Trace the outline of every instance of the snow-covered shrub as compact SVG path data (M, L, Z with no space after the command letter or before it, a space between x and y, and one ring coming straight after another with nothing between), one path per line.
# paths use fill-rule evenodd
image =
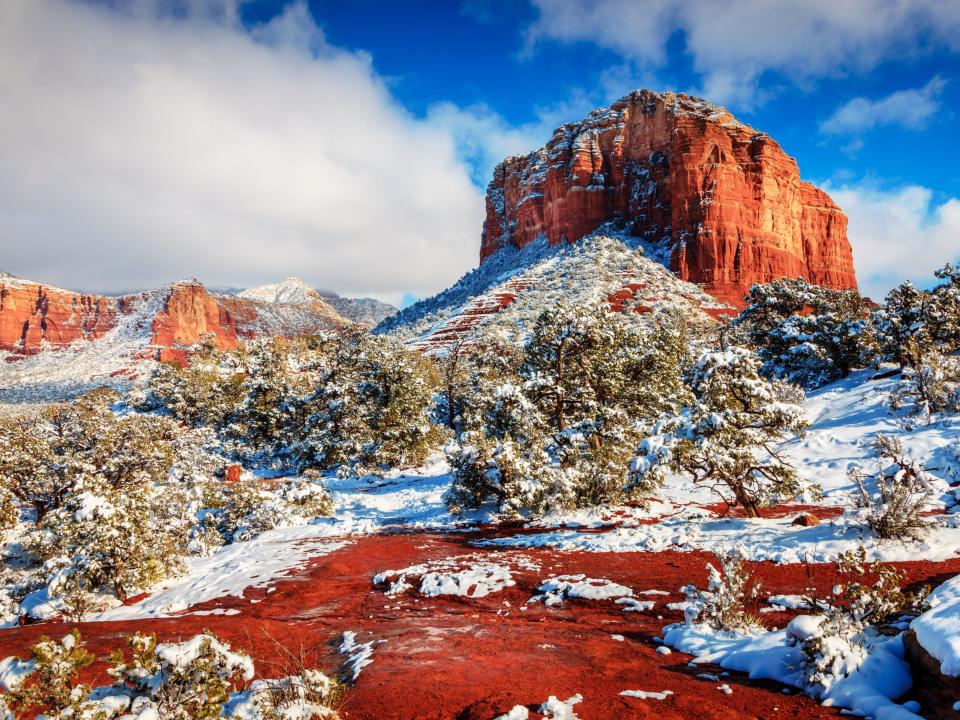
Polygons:
M876 351L868 301L855 290L836 290L809 283L803 279L781 279L768 284L753 285L747 298L747 305L732 324L735 334L755 349L763 362L762 370L765 375L814 388L848 375L853 369L870 364Z
M171 720L201 720L220 717L232 689L238 684L252 680L254 673L254 663L248 656L233 650L225 643L208 632L181 643L157 643L155 636L133 635L129 640L131 655L128 661L120 649L111 655L113 666L108 673L137 700L140 712L149 707L158 717Z
M179 573L184 567L184 542L188 526L174 524L171 518L160 513L157 501L164 497L158 488L145 483L127 484L119 488L87 479L67 499L61 507L45 516L31 542L31 548L47 568L56 568L48 582L52 596L68 590L106 591L124 601L134 590L142 590L164 578Z
M18 553L16 567L4 579L0 596L5 616L30 594L43 591L48 615L54 607L76 620L182 569L188 528L195 522L183 487L170 472L180 452L176 444L181 433L174 422L166 417L115 414L111 409L118 397L113 391L97 390L65 405L52 406L36 417L7 418L1 421L0 488L28 506L16 546L7 550Z
M235 425L229 429L239 443L253 453L260 451L279 452L289 445L291 436L297 436L305 421L303 398L310 390L312 378L307 369L314 361L315 352L305 340L291 341L278 338L265 338L249 342L242 350L241 366L245 375L241 388L242 395L235 416Z
M960 413L960 356L945 356L936 352L926 352L923 361L903 368L901 381L892 390L889 399L889 406L894 410L905 409L909 415L930 416L941 412L952 413Z
M0 538L2 538L4 533L8 530L16 526L19 520L20 514L16 499L12 493L4 487L0 487Z
M214 336L207 334L189 350L189 366L171 362L158 365L144 387L135 387L126 399L129 405L143 411L162 410L183 424L193 427L223 427L230 419L242 397L241 386L244 376L238 363L243 353L218 351Z
M27 717L30 712L38 713L42 711L46 717L67 717L96 719L95 710L88 701L90 690L88 686L75 683L79 670L91 664L95 658L82 646L80 632L74 630L58 643L44 636L32 648L30 660L24 661L14 658L8 658L0 662L7 676L14 680L13 685L0 699L11 714L6 717Z
M470 399L465 422L467 429L444 449L452 471L452 482L446 497L447 504L455 511L477 507L492 500L501 510L515 512L525 507L539 511L565 502L563 497L557 497L555 484L557 479L543 441L545 422L518 386L509 382L489 387L481 380Z
M255 669L251 659L208 632L179 643L157 643L155 637L136 634L128 639L129 654L120 648L110 654L111 667L106 672L116 681L111 685L93 688L77 682L77 673L95 659L85 648L76 629L58 643L43 637L32 649L32 658L25 661L12 656L0 661L7 692L0 694L0 715L7 720L30 717L64 720L203 720L228 717L249 720L302 720L336 718L335 707L343 687L316 669L299 663L297 673L276 680L253 680Z
M436 421L457 434L463 431L463 417L465 398L470 388L471 354L472 348L465 336L455 340L443 355L435 359L438 378L438 390L434 413Z
M695 483L711 486L726 502L739 504L750 517L757 517L760 509L797 496L806 489L799 480L795 471L774 447L776 443L803 430L806 424L803 406L789 400L791 393L761 377L758 358L745 348L733 347L726 350L705 352L690 373L690 385L694 400L677 414L664 416L657 424L652 435L642 442L631 465L632 483L644 486L659 483L667 470L691 474Z
M612 312L604 305L574 307L559 303L541 312L519 348L512 348L496 334L476 337L467 391L463 393L462 407L457 416L462 431L446 451L455 473L448 501L455 510L493 501L502 509L561 509L622 501L627 495L627 468L633 449L661 411L679 408L688 395L681 376L686 357L686 342L682 321L669 317L645 329L632 314Z
M302 411L305 418L305 428L295 430L294 452L301 468L331 469L337 467L358 472L415 465L423 461L430 451L441 444L442 432L430 421L436 377L430 361L404 347L396 340L352 330L328 334L316 339L318 358L313 372L312 391L303 398Z
M707 564L709 575L707 589L702 591L692 584L682 587L688 604L685 610L685 619L687 623L704 624L713 629L740 632L746 632L761 627L758 618L748 611L748 605L757 599L761 586L753 580L743 564L742 558L736 551L730 551L720 558L721 568L717 569L712 563Z
M573 493L572 505L584 506L621 501L625 496L628 465L635 447L655 418L663 412L677 410L689 394L681 379L687 351L685 329L681 319L667 316L645 329L632 313L613 313L604 305L571 307L560 303L540 314L524 347L520 375L525 392L546 421L550 437L550 450Z
M884 631L887 624L906 613L913 613L922 607L929 590L925 587L914 593L901 589L906 574L890 566L875 562L867 565L864 547L839 556L837 567L844 579L833 588L833 598L806 598L807 603L816 609L817 615L797 617L788 628L788 634L799 644L807 658L805 671L809 685L820 695L838 680L850 674L868 657L873 638Z
M267 487L261 479L247 478L226 485L222 490L222 506L218 509L219 522L211 517L210 523L215 525L227 542L236 542L248 540L268 530L292 524L308 522L316 518L333 515L333 500L322 484L308 478L297 478L290 480L275 488Z
M890 402L893 409L905 408L912 414L930 415L941 412L960 412L960 340L960 270L949 264L934 273L941 282L929 290L919 290L907 281L889 292L883 307L875 313L874 322L878 330L884 359L898 363L903 371L903 380L891 394Z
M900 440L895 436L877 435L874 440L874 447L880 458L879 469L870 475L853 466L848 472L858 491L855 500L861 521L871 528L881 539L922 540L935 524L923 516L923 511L932 497L931 477L922 463L906 454Z
M243 461L283 469L292 467L359 471L416 465L442 444L442 432L430 421L436 377L431 362L392 339L373 335L353 327L295 340L272 338L253 340L231 352L197 351L192 355L190 367L163 365L151 379L150 389L140 408L162 410L188 425L216 430L223 454Z
M296 652L275 641L276 646L283 658L280 665L283 677L275 679L253 681L249 690L250 700L259 712L258 720L320 720L339 717L333 709L339 704L346 687L343 683L336 681L314 667L301 646L300 652Z

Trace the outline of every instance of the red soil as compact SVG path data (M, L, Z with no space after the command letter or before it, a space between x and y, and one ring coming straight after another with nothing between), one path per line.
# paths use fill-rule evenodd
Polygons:
M242 598L223 598L191 609L236 608L240 615L184 616L170 619L79 624L80 629L99 661L83 678L106 684L105 655L134 630L156 633L161 640L183 639L208 628L252 655L262 676L279 676L277 643L292 649L305 648L319 667L334 673L345 658L335 650L342 631L356 630L358 641L383 640L340 707L344 719L490 720L519 703L534 709L552 694L564 699L580 692L585 700L574 708L580 718L707 718L840 717L839 713L771 682L754 682L735 672L722 679L734 689L730 696L716 690L718 683L696 678L705 668L689 668L687 654L658 655L653 640L667 623L681 620L680 611L667 611L664 604L681 600L680 586L705 582L705 563L715 559L704 553L571 553L544 549L499 551L472 547L476 534L413 534L367 536L315 560L275 584L275 590L253 589ZM423 597L414 591L391 597L372 585L373 576L382 571L472 553L513 566L516 585L482 598ZM615 602L570 600L553 607L526 603L543 577L569 573L609 579L637 590L666 590L670 596L645 596L658 604L651 612L625 612ZM800 593L811 584L826 590L836 581L832 567L757 563L750 566L767 594ZM28 653L30 645L43 633L58 637L67 632L67 624L47 624L0 630L0 656ZM938 564L919 562L901 564L912 582L937 581L960 571L960 559ZM620 690L674 691L665 701L621 697ZM783 626L790 614L764 613L763 622ZM509 561L523 559L540 564L540 571L519 570ZM624 636L622 643L610 638L613 633Z

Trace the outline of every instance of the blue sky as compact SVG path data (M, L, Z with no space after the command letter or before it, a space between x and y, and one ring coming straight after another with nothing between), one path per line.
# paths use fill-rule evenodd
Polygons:
M931 0L591 0L465 0L461 2L288 0L5 0L0 12L0 205L0 230L8 272L67 286L103 290L155 285L194 275L212 285L250 286L295 274L318 286L396 301L439 291L476 263L486 181L494 164L507 154L534 149L562 122L574 120L640 86L691 92L727 106L741 119L770 134L799 162L803 176L825 187L846 211L863 291L879 297L900 280L928 281L934 268L960 256L960 119L960 3Z
M673 32L666 41L667 56L658 67L629 66L628 58L591 40L543 39L530 50L526 36L539 14L529 2L397 3L369 0L340 3L322 0L308 5L332 44L371 52L376 70L390 79L393 92L412 112L425 115L434 104L449 101L463 107L484 103L511 125L539 124L541 114L560 121L577 120L585 111L612 101L639 86L697 92L703 87L703 74L695 72L683 32ZM944 50L892 54L867 70L795 81L776 69L765 72L757 84L758 94L745 98L708 98L728 105L740 118L773 135L799 161L805 177L842 180L871 177L890 184L918 183L934 188L939 200L960 194L960 142L960 119L954 111L960 104L960 55ZM935 110L918 122L879 117L877 127L828 133L820 127L842 106L857 96L877 100L899 91L921 89L938 76L944 87L934 94ZM276 3L260 3L250 8L250 22L276 11Z

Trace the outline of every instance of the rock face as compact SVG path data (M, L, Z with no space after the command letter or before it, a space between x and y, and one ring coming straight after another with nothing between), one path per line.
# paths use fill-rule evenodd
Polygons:
M58 348L79 339L96 339L115 326L117 313L122 309L116 299L78 293L20 280L2 272L0 276L0 349L30 352L39 349L45 344Z
M509 243L521 247L543 234L551 244L576 241L606 221L616 221L633 234L655 243L666 243L671 251L671 267L681 279L700 284L719 300L739 306L750 285L783 277L801 277L832 288L856 288L851 248L846 236L847 217L825 192L801 180L797 163L770 137L741 123L724 109L688 95L639 90L606 108L592 112L585 120L559 127L545 147L524 156L509 157L496 168L486 196L486 216L480 253L481 263Z
M314 305L275 304L258 300L210 294L199 281L185 281L151 292L117 297L82 294L20 279L3 273L0 277L0 350L23 354L32 354L46 348L63 348L79 340L95 341L121 326L126 334L144 334L143 355L165 360L181 360L184 350L205 335L212 335L220 349L234 348L240 340L264 335L289 337L313 333L348 322L326 304Z

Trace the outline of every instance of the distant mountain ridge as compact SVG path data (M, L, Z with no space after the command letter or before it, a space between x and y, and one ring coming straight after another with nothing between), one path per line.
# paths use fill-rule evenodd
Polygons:
M372 328L398 311L395 307L387 303L371 298L345 298L331 291L313 289L298 277L290 277L280 282L256 287L238 292L238 297L272 303L300 304L323 303L348 320Z
M98 341L122 324L123 318L140 312L143 307L153 308L153 315L141 317L139 323L149 325L149 334L139 355L159 359L175 359L182 356L183 349L195 343L204 335L213 335L218 346L225 349L235 347L241 340L262 336L299 336L350 323L318 295L303 302L281 303L209 292L198 280L181 281L155 290L120 296L98 295L71 291L3 274L0 278L0 351L25 355L47 350L63 349L84 341Z

